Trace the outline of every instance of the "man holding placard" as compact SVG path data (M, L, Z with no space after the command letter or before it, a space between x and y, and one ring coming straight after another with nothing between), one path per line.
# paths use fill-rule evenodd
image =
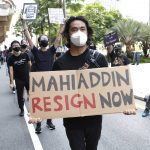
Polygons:
M97 150L98 142L101 136L102 116L98 114L92 116L92 108L89 116L82 114L83 109L79 107L85 105L87 111L87 104L95 108L95 103L91 104L87 97L84 94L83 97L84 101L82 101L81 94L87 91L88 86L89 82L86 82L84 75L87 77L86 74L76 74L79 75L76 79L73 74L77 69L78 73L82 69L89 69L84 71L86 72L92 68L99 68L108 67L107 61L103 55L96 51L88 49L93 32L93 31L88 22L85 18L81 16L75 17L70 17L66 22L63 34L67 41L69 50L62 56L55 61L53 67L53 72L47 76L41 78L41 74L35 75L37 76L32 76L30 81L35 81L32 84L32 88L31 92L32 94L31 99L31 103L35 105L32 106L33 110L32 114L37 111L42 114L41 117L45 118L44 114L51 115L53 117L61 110L65 107L65 109L69 111L70 103L75 109L71 112L72 114L67 113L64 119L64 125L66 130L66 134L68 138L70 146L72 150ZM71 88L76 90L76 84L78 84L77 88L78 93L72 96L71 99L67 98L71 95L63 94L68 91L62 91L58 88L62 89L67 87L69 92L71 93ZM40 121L40 118L32 118L32 115L28 123L34 123ZM135 114L135 109L131 109L123 112L126 114ZM64 70L68 71L72 71L70 77L69 75L63 76ZM40 91L41 90L43 91L42 94L34 95L35 88ZM45 94L49 94L51 87L53 91L49 97ZM78 110L80 114L76 115L72 113ZM55 76L59 76L61 80L55 80ZM96 75L96 71L92 73L98 78L99 74ZM82 83L86 88L80 88ZM63 69L62 73L56 72L54 71L59 71ZM56 111L56 113L51 113L52 109ZM95 102L94 95L93 96L93 102ZM60 84L60 86L57 86L57 82ZM57 91L58 95L54 95ZM48 84L49 87L44 86ZM63 79L65 76L65 82ZM62 99L63 95L65 99ZM42 105L39 105L41 101ZM45 107L43 109L43 103ZM67 114L70 118L67 118ZM90 77L86 79L89 80ZM129 81L127 77L127 82ZM58 93L60 92L64 92L64 93ZM61 100L63 104L60 103ZM64 116L62 113L60 115ZM103 74L107 74L106 72ZM79 81L79 83L75 83ZM79 87L80 91L78 91ZM66 105L64 106L64 102ZM48 79L49 83L47 81Z
M69 47L69 51L64 54L63 57L57 59L54 64L53 66L53 70L71 70L84 69L102 67L106 67L108 66L107 62L105 58L102 54L99 54L97 61L98 64L92 63L94 62L87 61L87 57L89 57L90 50L88 49L88 45L92 36L93 31L88 22L84 17L80 17L76 16L78 17L71 17L67 20L63 33L64 36L67 40ZM99 141L101 133L102 118L101 114L96 116L77 117L73 118L65 118L64 121L64 125L66 129L66 133L72 150L97 150L98 141ZM135 114L135 110L132 110L124 112L127 114Z

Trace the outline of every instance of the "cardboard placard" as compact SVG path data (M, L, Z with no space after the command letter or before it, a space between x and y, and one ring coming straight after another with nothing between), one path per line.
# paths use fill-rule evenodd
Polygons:
M30 21L31 20L35 20L37 15L38 5L39 4L33 3L24 3L23 10L23 19L26 20Z
M108 113L115 113L122 112L127 109L135 108L135 105L133 95L133 90L131 82L131 78L129 68L128 66L119 66L121 67L103 68L90 69L80 70L56 71L44 72L30 72L30 91L29 98L30 112L32 117L49 118L62 118L82 116L87 116L103 114Z
M48 8L49 19L49 23L52 24L64 24L64 16L63 9L61 8Z
M104 36L104 43L105 47L111 45L116 44L114 43L119 42L119 40L118 36L116 32L112 32Z

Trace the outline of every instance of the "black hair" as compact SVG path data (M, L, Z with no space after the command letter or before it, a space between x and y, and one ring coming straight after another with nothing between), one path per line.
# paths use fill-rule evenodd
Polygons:
M8 51L11 52L12 52L12 47L9 47Z
M66 21L64 31L63 30L62 35L66 38L68 43L67 44L70 48L70 38L69 33L70 25L73 21L78 20L84 22L87 28L88 37L87 44L89 45L93 34L93 30L86 19L84 18L86 17L80 16L72 16Z
M26 40L26 39L22 39L20 43L22 44L24 40L25 42Z
M14 43L18 43L20 45L19 41L15 40L11 42L11 48Z

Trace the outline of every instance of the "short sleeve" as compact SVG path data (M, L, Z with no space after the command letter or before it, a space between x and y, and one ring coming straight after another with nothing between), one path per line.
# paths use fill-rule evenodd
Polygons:
M33 47L31 50L31 51L35 57L36 54L37 56L38 50L38 48L34 46Z
M51 46L49 49L53 55L54 54L55 54L57 49L53 46L55 45Z
M7 62L8 66L13 66L13 60L11 55L8 59L8 64Z

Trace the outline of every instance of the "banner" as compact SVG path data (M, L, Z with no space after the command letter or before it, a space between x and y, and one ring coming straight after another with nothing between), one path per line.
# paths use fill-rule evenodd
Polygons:
M38 7L39 6L35 3L24 3L23 10L23 19L26 20L35 20L36 18Z
M42 72L30 72L30 91L29 98L30 112L32 117L49 118L61 118L83 116L87 116L103 114L110 113L117 113L122 112L127 109L135 108L134 100L133 95L133 90L132 86L131 81L130 71L128 66L119 66L121 67L103 68L90 69L80 70L58 71Z
M64 24L64 16L63 9L61 8L48 8L49 20L49 21L52 25L53 23L56 24Z

